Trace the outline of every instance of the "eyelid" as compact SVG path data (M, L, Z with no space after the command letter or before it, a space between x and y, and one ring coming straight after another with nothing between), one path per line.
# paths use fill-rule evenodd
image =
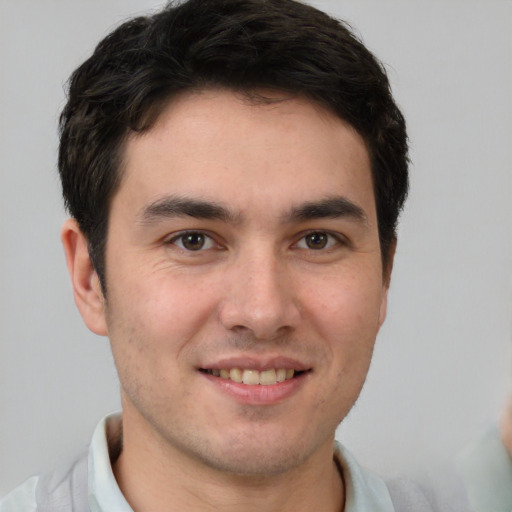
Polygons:
M218 242L217 237L216 237L207 231L199 229L186 229L181 231L175 232L165 238L164 243L168 245L173 245L179 249L188 253L198 252L214 249L222 249L222 244ZM328 230L322 229L309 229L309 230L302 232L297 235L297 241L292 244L292 248L297 248L303 250L316 251L308 247L297 247L308 235L317 234L326 234L329 238L334 239L334 243L331 242L327 247L315 250L318 252L327 251L334 248L346 246L350 244L349 240L342 234ZM175 242L190 234L199 234L204 236L207 241L208 247L203 247L195 251L186 248Z
M305 250L321 252L322 251L327 251L336 247L340 247L347 246L349 242L346 237L339 233L338 233L323 229L311 229L299 234L298 239L293 245L294 248L296 248ZM312 249L308 247L298 247L299 243L305 239L308 235L317 234L317 233L326 235L331 238L335 239L335 243L327 247L320 249Z
M203 251L210 250L216 248L220 248L220 245L214 237L206 231L198 229L188 229L182 231L176 232L169 236L165 240L165 244L169 245L173 245L179 248L179 249L188 253L198 253ZM203 247L195 251L186 248L176 243L177 241L190 234L199 234L205 237L206 243L210 242L208 247Z

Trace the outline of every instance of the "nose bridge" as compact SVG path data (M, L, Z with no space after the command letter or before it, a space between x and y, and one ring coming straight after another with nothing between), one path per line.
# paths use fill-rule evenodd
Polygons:
M299 312L294 296L293 289L290 285L286 261L279 257L274 248L260 244L257 248L241 252L230 270L229 287L226 291L225 299L221 313L221 319L227 329L250 330L254 336L260 339L271 338L285 331L293 328L298 320Z

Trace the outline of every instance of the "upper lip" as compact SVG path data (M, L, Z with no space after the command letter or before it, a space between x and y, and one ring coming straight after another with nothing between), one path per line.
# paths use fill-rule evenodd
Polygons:
M198 368L215 370L230 369L236 368L263 371L271 369L293 369L297 371L306 371L311 369L311 366L295 359L284 356L263 357L239 356L227 357L217 359L213 362L206 362Z

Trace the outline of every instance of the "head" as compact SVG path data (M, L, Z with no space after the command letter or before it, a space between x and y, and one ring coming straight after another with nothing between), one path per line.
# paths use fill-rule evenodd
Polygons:
M240 93L257 102L270 101L259 91L270 90L311 100L350 124L363 138L370 156L382 257L385 270L396 238L397 221L407 193L407 141L404 120L392 97L388 80L382 66L354 35L348 26L305 4L290 0L190 0L181 4L170 4L162 11L151 16L136 18L121 25L98 45L93 55L74 72L69 83L69 98L60 118L61 141L59 155L59 166L65 204L87 238L91 259L105 293L106 287L105 251L108 235L110 202L122 181L124 146L131 133L145 133L152 128L166 104L183 92L222 88Z
M289 0L191 0L153 15L126 23L101 42L95 52L71 77L69 101L61 117L60 168L66 201L75 223L65 228L63 237L80 311L91 331L109 336L122 387L125 453L143 439L156 457L204 464L209 468L243 474L276 474L305 463L320 453L331 455L335 428L355 402L366 376L377 332L384 319L397 220L407 189L407 149L404 121L391 96L384 69L344 25L306 5Z

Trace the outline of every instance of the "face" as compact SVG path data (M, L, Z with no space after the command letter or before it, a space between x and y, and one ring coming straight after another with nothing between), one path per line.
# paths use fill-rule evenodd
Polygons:
M254 104L227 91L209 91L174 99L151 130L127 142L122 183L112 202L106 256L107 297L104 317L122 387L124 419L166 449L220 470L246 474L278 473L300 465L321 449L331 448L335 429L357 399L368 369L376 335L384 318L387 288L383 275L369 157L362 138L347 124L307 100L289 99L268 105Z

